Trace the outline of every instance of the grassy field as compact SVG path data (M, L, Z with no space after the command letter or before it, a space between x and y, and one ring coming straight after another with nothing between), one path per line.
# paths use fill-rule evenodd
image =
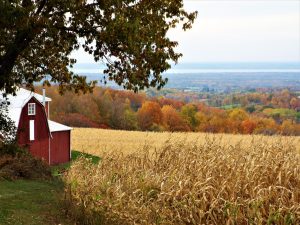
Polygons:
M65 214L63 198L64 198L64 184L60 178L62 174L61 173L71 166L72 162L52 167L53 179L48 181L38 180L26 180L4 181L0 179L0 225L53 225L58 224L62 225L75 224ZM82 157L89 159L94 163L99 162L99 158L88 154L83 154L80 152L72 151L72 161L76 160L77 158Z
M159 149L168 141L172 143L177 142L184 142L202 144L206 141L207 138L211 138L222 139L221 143L225 145L232 145L240 143L246 147L252 145L253 142L265 142L270 143L275 142L281 139L284 141L290 142L297 146L299 153L300 151L300 137L280 137L274 136L270 137L262 136L239 135L227 134L219 134L189 133L149 132L127 131L110 130L86 128L75 128L72 132L72 148L82 152L88 153L100 156L105 152L122 152L124 155L138 151L146 145L152 150Z
M58 182L35 181L27 180L19 180L15 181L0 181L0 225L39 225L43 224L47 225L60 224L70 224L63 213L60 200L59 200L63 194L63 184Z
M77 220L85 224L104 225L132 224L181 225L215 224L222 225L249 224L265 225L263 224L289 225L300 224L300 165L299 138L228 135L211 135L195 133L183 134L133 132L89 129L74 129L73 134L73 148L94 154L103 155L100 164L93 164L86 160L82 159L74 163L64 178L67 185L66 193L69 210Z

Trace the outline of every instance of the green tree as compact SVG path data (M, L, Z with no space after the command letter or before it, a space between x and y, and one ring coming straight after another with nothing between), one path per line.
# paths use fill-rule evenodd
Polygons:
M178 43L168 38L167 32L181 23L183 30L190 29L197 12L187 13L183 7L183 0L95 0L91 1L85 0L1 0L0 6L0 90L4 90L8 93L14 92L15 85L23 83L33 87L33 82L42 80L45 75L50 75L51 81L59 84L61 93L67 89L86 92L91 90L96 82L87 82L86 78L72 73L69 69L77 62L70 57L71 52L82 46L87 53L91 54L96 62L101 61L107 64L107 68L104 72L109 80L113 80L125 88L137 91L146 87L163 87L167 80L162 77L162 73L170 68L170 61L177 62L181 54L174 51Z
M197 109L197 107L193 104L185 104L181 109L181 113L183 117L187 122L192 130L196 130L195 129L199 124L199 122L196 117Z
M14 123L11 119L7 117L8 109L7 105L7 101L4 97L2 100L0 95L0 149L3 143L4 144L9 144L15 142L16 136L16 128Z
M129 99L127 98L125 101L124 107L124 111L123 116L124 118L122 122L122 128L128 130L137 130L138 128L137 115L136 115L137 113L133 111L131 107L131 103Z
M96 100L96 102L98 106L98 110L102 119L100 120L102 121L99 122L104 123L110 126L112 124L110 124L113 111L113 101L114 101L111 95L111 94L110 90L106 90L103 95L102 95L100 99Z

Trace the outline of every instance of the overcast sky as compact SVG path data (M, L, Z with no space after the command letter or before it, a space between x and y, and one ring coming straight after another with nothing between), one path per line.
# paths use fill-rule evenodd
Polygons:
M176 29L169 33L170 38L179 42L178 51L184 54L180 61L183 62L247 62L300 61L300 0L196 0L185 0L185 8L189 11L198 10L198 17L192 29L186 32ZM92 58L79 51L73 55L78 61L78 63L92 63Z

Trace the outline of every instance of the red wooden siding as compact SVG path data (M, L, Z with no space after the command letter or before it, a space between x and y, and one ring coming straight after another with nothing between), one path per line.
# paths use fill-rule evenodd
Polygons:
M69 161L70 161L70 131L59 131L57 132L52 132L51 148L51 164L54 164L65 163Z
M17 133L18 139L18 145L28 148L31 154L39 158L44 159L48 163L50 162L51 165L55 164L64 163L70 161L70 130L52 132L51 135L48 125L48 121L47 117L49 104L47 101L45 107L36 99L32 97L23 108L20 116L18 129ZM36 109L36 115L28 115L28 103L35 103ZM34 120L34 140L30 141L30 120ZM49 159L49 153L50 154L50 161Z
M43 159L47 162L49 162L49 139L50 135L49 131L47 118L42 104L38 102L35 98L31 98L23 108L22 111L19 122L18 131L18 143L19 145L27 147L32 154L37 157ZM35 140L31 141L29 139L29 121L34 119L34 132ZM36 103L36 115L28 115L28 103Z

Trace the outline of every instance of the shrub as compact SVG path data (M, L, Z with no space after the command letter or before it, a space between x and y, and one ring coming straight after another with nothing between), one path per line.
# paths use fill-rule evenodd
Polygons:
M4 154L0 155L0 180L13 180L22 178L23 179L51 179L52 177L50 168L48 164L41 160L34 157L30 154L20 148L16 154ZM12 146L9 147L13 148Z
M25 150L21 148L15 143L11 143L7 144L3 143L0 143L0 157L4 155L8 155L15 156L19 153L23 154L24 152L25 154Z

